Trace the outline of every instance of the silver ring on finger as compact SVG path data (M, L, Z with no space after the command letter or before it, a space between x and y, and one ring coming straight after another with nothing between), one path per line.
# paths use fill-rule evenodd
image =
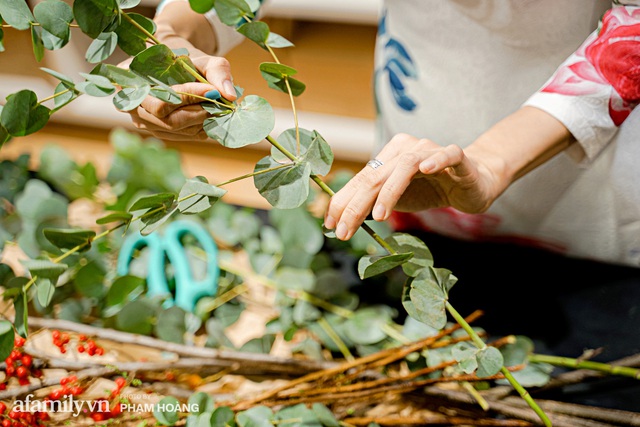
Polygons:
M369 161L368 161L366 165L367 166L371 167L372 169L376 169L384 164L383 162L377 159L373 159Z

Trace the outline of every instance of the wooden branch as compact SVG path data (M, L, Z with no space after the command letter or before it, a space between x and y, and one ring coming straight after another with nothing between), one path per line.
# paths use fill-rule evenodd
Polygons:
M469 426L483 426L506 427L528 427L534 425L528 422L519 420L502 420L486 418L471 418L452 416L438 415L437 414L425 416L407 416L367 417L356 417L343 419L342 422L356 426L367 426L371 423L376 423L383 426L425 425L447 425L456 426L460 425Z
M259 372L266 375L278 375L288 377L293 377L302 375L336 366L335 362L318 361L307 359L298 359L277 357L265 354L242 352L184 345L161 340L147 336L100 328L64 320L36 318L29 318L29 325L33 327L64 330L128 344L134 344L175 353L182 356L214 360L220 363L225 367L232 363L239 363L238 375L248 373L254 375Z

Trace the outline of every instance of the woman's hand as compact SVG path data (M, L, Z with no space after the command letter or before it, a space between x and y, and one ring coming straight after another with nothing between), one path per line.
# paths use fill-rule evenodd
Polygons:
M371 211L376 221L386 220L394 209L404 211L415 211L438 207L450 206L467 213L477 213L485 211L501 191L497 178L490 169L468 157L460 147L453 145L443 147L427 139L421 139L405 134L398 134L386 145L376 158L384 163L375 169L367 166L348 182L346 186L332 197L325 216L325 226L330 229L336 229L336 237L342 240L350 239Z
M183 101L179 104L171 104L150 96L145 99L139 107L129 112L133 123L136 128L150 132L154 136L161 139L178 141L185 140L206 140L208 137L203 129L203 122L209 115L199 104L203 101L202 97L209 97L214 98L222 96L231 101L236 99L236 93L232 81L229 62L223 58L204 55L192 60L197 69L211 84L195 82L172 86L174 90L181 95Z

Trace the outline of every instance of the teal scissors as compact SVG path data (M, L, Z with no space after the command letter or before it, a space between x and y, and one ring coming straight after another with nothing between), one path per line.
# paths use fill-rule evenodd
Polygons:
M148 261L147 276L147 296L166 296L164 308L175 305L189 312L194 312L197 301L204 296L216 296L219 274L219 267L217 261L217 246L210 234L203 226L191 221L174 221L166 229L163 236L153 233L143 236L138 233L133 234L126 239L119 253L117 267L117 275L122 276L128 274L131 261L136 250L147 247L150 252ZM201 280L197 280L193 277L182 239L187 234L194 236L198 241L207 255L207 269L206 276ZM165 269L165 259L169 260L174 269L175 289L175 297L171 292Z

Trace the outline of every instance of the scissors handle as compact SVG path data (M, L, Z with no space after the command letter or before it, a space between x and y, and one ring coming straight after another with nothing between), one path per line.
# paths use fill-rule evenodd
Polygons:
M122 276L129 274L129 267L135 251L147 247L149 251L147 270L147 296L156 296L171 297L171 295L165 273L164 267L165 261L164 246L160 236L154 233L146 236L138 235L131 235L125 241L119 253L117 267L117 275Z
M197 301L204 296L215 296L217 292L219 273L217 245L207 230L197 223L190 221L174 221L167 227L164 237L164 250L174 268L176 285L175 296L175 304L187 311L193 312ZM188 234L194 236L202 247L207 256L207 265L206 276L201 280L197 280L193 277L185 249L181 243L181 239Z

